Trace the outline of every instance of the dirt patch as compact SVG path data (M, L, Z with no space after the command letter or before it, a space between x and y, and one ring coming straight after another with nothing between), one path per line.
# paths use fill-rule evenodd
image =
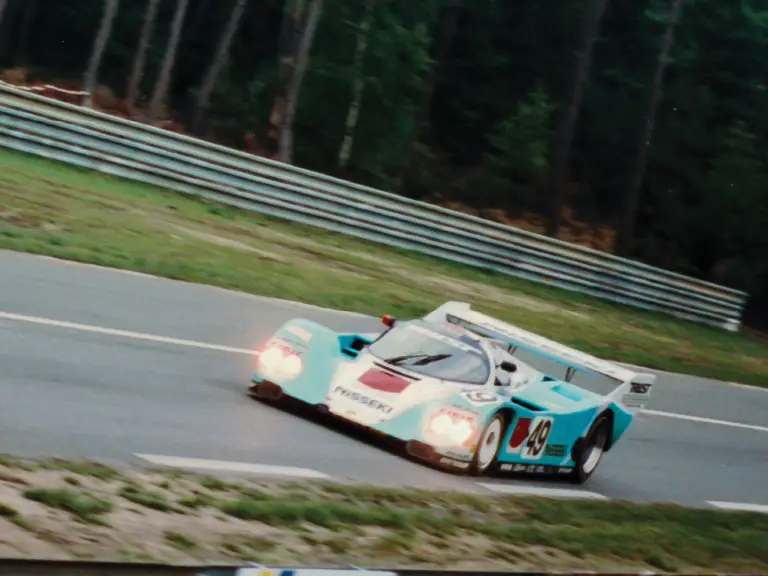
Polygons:
M334 252L343 253L341 249L325 246L318 250L317 244L284 234L269 234L269 241L259 235L254 235L275 249L269 251L255 247L248 243L218 234L193 229L187 226L167 222L163 225L190 237L217 245L255 254L259 258L311 269L335 270L348 276L364 280L373 280L372 276L363 272L354 264L343 261L328 259L328 252ZM352 252L353 257L359 254Z
M709 570L768 568L768 558L754 535L768 530L768 518L758 515L620 503L555 501L449 492L437 492L309 481L304 483L255 481L236 477L215 477L172 470L126 467L117 469L86 461L46 460L32 462L3 456L0 460L0 554L7 558L75 559L235 564L251 561L267 564L303 565L310 556L313 564L345 564L475 570L621 571L628 574L650 568L676 571L699 563ZM645 527L643 531L615 522L618 517L635 519Z
M757 357L745 355L740 355L738 359L739 363L743 365L747 369L755 371L757 373L763 373L768 372L768 357L759 358Z
M448 278L431 275L420 275L416 281L419 285L428 286L434 286L472 300L485 300L494 302L498 304L523 308L533 312L551 314L563 314L587 320L591 317L588 314L567 308L562 304L554 304L545 300L519 293L514 293L483 283L454 278Z
M260 249L246 243L219 235L192 229L187 227L169 223L168 226L177 231L188 236L218 245L227 247L246 252L252 253L262 258L284 263L288 260L277 253Z
M567 315L585 320L589 320L589 315L533 297L518 293L512 293L490 285L474 281L429 274L416 270L414 266L403 265L379 256L354 250L349 250L325 244L321 245L306 239L277 232L269 232L269 243L278 250L283 248L283 253L260 249L239 240L173 223L167 222L163 225L197 239L255 254L261 257L308 268L319 268L335 270L355 278L372 280L377 277L365 268L355 264L352 260L361 259L377 265L374 270L386 270L386 278L398 277L413 285L461 298L480 299L525 309L532 312ZM334 254L344 254L345 260L335 260L330 257Z

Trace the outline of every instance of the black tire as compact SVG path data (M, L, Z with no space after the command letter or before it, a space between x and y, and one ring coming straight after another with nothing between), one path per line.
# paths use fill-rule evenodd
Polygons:
M497 461L498 454L501 448L502 442L506 432L506 418L502 413L498 412L489 419L479 438L476 449L469 467L470 474L475 475L481 475L493 468ZM492 453L481 454L483 446L488 444L489 440L495 444Z
M247 389L246 393L250 398L254 399L258 399L258 392L259 384L254 382L250 382Z
M570 480L576 484L583 484L592 476L597 469L609 445L612 426L610 418L602 413L596 420L585 437L576 441L573 452L573 458L576 463Z
M258 383L252 382L248 389L248 395L252 398L264 403L275 404L281 400L283 396L282 389L278 386L269 382L264 382Z

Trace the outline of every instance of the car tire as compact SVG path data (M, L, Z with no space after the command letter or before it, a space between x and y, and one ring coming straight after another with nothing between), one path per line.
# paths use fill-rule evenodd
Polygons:
M248 389L248 395L252 398L265 403L273 404L279 402L283 396L282 388L270 382L262 382L260 383L252 382Z
M506 420L502 413L496 413L488 422L483 430L478 440L477 447L469 468L470 473L474 475L481 475L487 472L496 463L498 454L505 434Z
M258 399L258 389L260 385L259 383L254 382L250 382L247 389L246 393L249 397L254 399Z
M610 440L611 428L611 422L608 416L601 414L595 421L591 427L585 438L578 440L573 452L574 456L575 466L571 477L571 481L576 484L583 484L593 475L601 462Z

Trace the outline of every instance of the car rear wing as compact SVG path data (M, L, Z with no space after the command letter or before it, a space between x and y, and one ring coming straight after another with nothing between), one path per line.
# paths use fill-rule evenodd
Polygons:
M461 326L477 335L499 341L508 345L512 353L519 349L544 357L566 367L565 381L570 382L577 371L607 377L619 384L607 397L622 404L631 412L642 410L650 395L656 376L652 374L635 372L629 369L588 354L473 310L469 304L461 302L447 302L426 316L425 320L446 322Z

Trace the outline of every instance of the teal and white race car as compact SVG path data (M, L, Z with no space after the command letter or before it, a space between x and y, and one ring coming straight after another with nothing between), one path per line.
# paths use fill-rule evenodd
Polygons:
M285 322L258 351L257 365L249 387L250 394L268 402L288 397L401 442L409 455L444 468L476 474L497 473L556 475L582 484L594 473L604 454L614 447L648 399L656 376L626 369L472 310L470 304L449 301L422 318L399 320L383 316L384 331L375 334L341 333L301 318ZM605 396L569 383L577 371L610 378L617 387ZM515 356L520 350L554 361L567 369L563 380L540 371Z

